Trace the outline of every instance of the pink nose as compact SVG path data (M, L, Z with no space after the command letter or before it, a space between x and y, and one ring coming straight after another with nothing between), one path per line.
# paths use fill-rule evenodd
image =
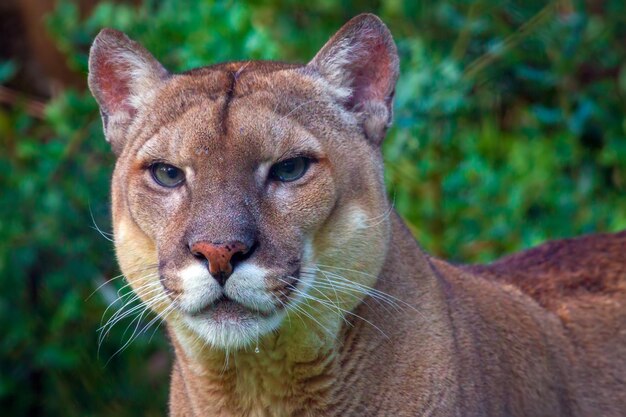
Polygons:
M231 262L235 254L246 254L249 249L247 245L239 241L230 242L222 244L216 244L202 241L196 243L191 246L191 251L194 256L203 258L207 260L210 273L222 286L234 270Z

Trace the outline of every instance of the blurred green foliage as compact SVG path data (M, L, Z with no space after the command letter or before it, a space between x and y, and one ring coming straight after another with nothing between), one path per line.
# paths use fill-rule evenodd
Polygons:
M401 55L402 75L397 87L395 124L384 145L390 197L427 251L459 261L482 261L553 238L626 228L626 48L626 4L621 0L594 2L563 1L547 5L544 1L502 2L496 0L419 2L406 0L301 2L293 0L273 0L265 2L145 0L139 7L102 2L85 21L71 2L62 0L47 23L72 67L86 73L88 48L99 28L106 26L122 30L145 45L171 70L178 71L221 61L254 58L306 62L337 28L357 13L367 11L379 14L394 33ZM1 173L0 178L0 329L0 407L3 415L124 416L165 414L168 373L163 357L168 345L161 332L142 334L118 354L137 322L121 321L104 341L98 354L97 332L104 309L120 294L131 297L120 278L96 288L118 274L111 243L105 238L109 229L109 180L114 160L103 138L96 103L86 91L67 91L48 105L44 122L29 117L20 108L0 109ZM19 70L19 62L0 63L0 83Z

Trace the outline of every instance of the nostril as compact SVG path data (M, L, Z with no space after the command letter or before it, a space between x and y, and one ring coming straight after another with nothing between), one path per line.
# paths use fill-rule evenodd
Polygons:
M257 248L258 247L258 243L254 243L251 247L248 247L233 254L230 261L233 266L250 258Z
M206 261L206 257L201 253L197 251L191 251L192 256L199 260Z

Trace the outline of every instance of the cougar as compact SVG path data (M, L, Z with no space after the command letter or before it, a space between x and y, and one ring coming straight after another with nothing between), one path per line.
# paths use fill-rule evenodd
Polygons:
M89 61L89 86L100 107L105 135L117 157L112 183L112 215L117 260L134 291L165 323L175 357L171 377L169 408L171 416L620 416L626 415L626 231L557 241L481 266L453 265L423 252L388 201L384 184L381 144L391 123L394 91L399 69L398 53L390 32L378 17L366 13L351 20L305 65L260 61L228 62L175 74L167 71L148 51L119 31L104 28L92 44Z

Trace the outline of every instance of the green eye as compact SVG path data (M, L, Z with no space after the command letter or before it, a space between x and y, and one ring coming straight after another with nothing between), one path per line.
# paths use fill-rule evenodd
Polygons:
M170 188L175 187L179 185L184 181L185 177L183 171L180 169L171 165L163 163L156 163L150 166L150 171L153 178L159 185Z
M275 164L270 168L269 178L276 181L285 182L291 182L300 179L305 174L309 167L311 162L311 158L301 157L295 157Z

